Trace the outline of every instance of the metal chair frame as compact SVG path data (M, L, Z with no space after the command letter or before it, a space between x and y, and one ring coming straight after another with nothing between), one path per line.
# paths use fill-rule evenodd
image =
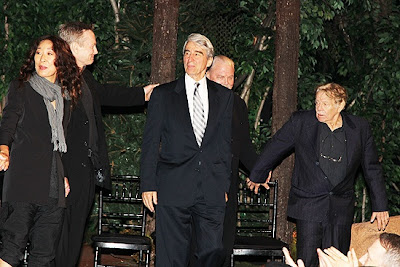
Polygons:
M244 183L241 184L238 193L238 211L237 232L233 249L231 256L231 266L234 266L235 256L258 256L269 257L273 260L277 257L284 259L282 248L283 246L287 246L287 244L277 239L276 238L277 207L278 187L278 181L268 182L270 190L265 190L263 187L257 195L249 189L247 187ZM246 218L241 217L246 213L248 217L250 214L254 214L257 218ZM271 189L273 193L271 197Z
M144 208L140 194L139 185L140 184L139 177L131 175L120 175L112 177L113 188L111 193L106 194L100 189L99 198L98 227L98 234L92 237L93 245L95 250L94 261L94 266L104 266L100 264L101 253L101 249L119 249L139 251L139 260L138 265L141 266L144 253L145 259L145 266L148 267L150 263L151 245L151 239L145 236L146 216L146 209ZM104 203L114 203L128 205L136 205L140 207L140 213L127 213L123 211L108 212L104 210ZM131 229L141 233L136 235L116 233L109 233L109 229ZM131 222L132 223L116 222L119 220ZM140 222L137 224L133 224L134 221ZM108 220L115 220L114 222ZM135 188L132 187L136 184Z

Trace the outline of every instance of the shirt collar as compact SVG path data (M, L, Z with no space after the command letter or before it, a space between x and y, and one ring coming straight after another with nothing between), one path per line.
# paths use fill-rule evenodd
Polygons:
M186 73L185 76L185 85L188 86L193 87L193 91L194 89L194 87L196 82L200 84L200 88L206 88L206 76L204 76L201 80L197 81L196 81Z

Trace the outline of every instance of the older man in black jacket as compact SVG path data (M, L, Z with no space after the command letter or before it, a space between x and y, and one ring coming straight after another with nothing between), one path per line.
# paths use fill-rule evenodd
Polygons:
M225 208L225 195L229 190L231 174L231 131L233 96L231 91L205 77L206 70L212 63L213 47L208 38L199 34L190 34L184 46L183 57L185 76L173 82L159 86L154 90L149 106L142 147L141 170L141 186L144 204L152 211L156 210L156 266L187 267L189 260L189 253L193 230L197 241L196 259L196 266L220 266L223 259L222 233Z
M60 26L59 35L69 44L78 66L82 71L83 81L81 99L73 109L67 131L66 139L68 147L68 151L63 158L65 168L71 191L67 199L67 205L63 227L55 261L57 267L61 266L70 267L74 266L78 263L87 218L92 206L95 192L95 184L110 189L111 185L110 174L110 169L101 110L101 106L137 106L144 105L148 100L155 85L150 85L143 88L128 88L112 85L106 85L98 83L90 72L84 68L93 63L94 57L97 53L96 40L92 25L87 25L80 22L71 22Z
M240 95L234 94L234 98L232 120L232 176L231 185L229 191L227 204L225 212L223 236L223 242L226 255L223 266L230 266L230 255L232 251L235 239L237 219L237 194L240 182L239 173L239 162L245 171L250 171L253 167L257 159L257 154L252 143L249 132L248 110L245 101L238 96ZM234 83L234 62L229 58L222 55L214 56L213 64L207 72L207 78L220 84L232 90Z
M306 267L318 266L317 248L327 248L333 245L345 254L349 249L354 207L354 185L358 168L362 167L365 179L369 187L373 211L371 222L377 219L379 231L384 229L389 221L386 192L382 172L370 127L365 119L343 112L347 98L347 92L341 85L330 83L316 88L316 95L315 110L295 112L288 121L272 138L265 147L263 152L252 171L250 177L251 181L258 183L264 182L266 173L271 170L292 151L295 150L295 163L288 205L288 215L296 220L298 237L297 252L298 257L304 260Z

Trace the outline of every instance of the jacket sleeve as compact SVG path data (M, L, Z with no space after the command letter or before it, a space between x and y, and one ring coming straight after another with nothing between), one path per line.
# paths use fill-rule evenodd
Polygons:
M226 147L222 150L227 152L222 154L225 158L223 159L226 166L227 174L227 179L228 183L225 186L225 192L229 192L231 182L232 172L231 168L232 160L232 122L233 106L234 96L232 91L228 91L228 96L229 96L227 100L226 109L222 112L224 112L223 123L222 129L226 129L225 130L223 134L226 141L227 142L222 142L224 143Z
M157 164L159 156L159 152L161 137L161 130L163 118L162 105L162 95L159 88L155 88L148 106L146 123L143 135L142 149L141 154L141 168L140 172L141 182L141 192L152 191L156 191L156 174Z
M365 120L366 126L362 127L363 144L362 159L361 163L363 171L364 176L367 184L370 190L370 195L372 206L372 212L387 211L388 209L388 203L385 186L385 183L380 162L379 161L376 146L371 132L370 125Z
M266 145L262 153L255 164L255 165L251 171L250 180L254 182L261 183L265 182L268 176L268 172L278 165L295 147L296 125L299 115L298 117L295 112L291 117L275 134L271 139Z
M99 99L102 106L141 106L145 104L145 96L143 87L126 87L120 86L113 84L101 84L95 80L91 72L85 69L83 76L90 89L92 89L93 94L97 95Z
M5 106L3 110L3 114L0 126L0 145L5 145L10 146L13 141L14 136L16 131L19 120L23 113L23 92L24 88L19 88L19 81L15 81L10 84L6 98L6 102Z
M240 108L241 124L242 130L241 128L240 147L240 152L239 159L240 161L247 170L250 171L253 167L256 162L258 156L256 152L253 144L251 140L249 130L250 128L248 118L248 111L245 103L241 98L239 102Z

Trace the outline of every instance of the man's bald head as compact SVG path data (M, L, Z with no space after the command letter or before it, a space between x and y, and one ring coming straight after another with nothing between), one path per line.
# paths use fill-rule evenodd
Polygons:
M222 55L217 55L219 56L215 56L212 65L208 71L207 74L207 78L224 86L230 89L232 89L232 88L234 84L234 63L231 59L227 57Z

